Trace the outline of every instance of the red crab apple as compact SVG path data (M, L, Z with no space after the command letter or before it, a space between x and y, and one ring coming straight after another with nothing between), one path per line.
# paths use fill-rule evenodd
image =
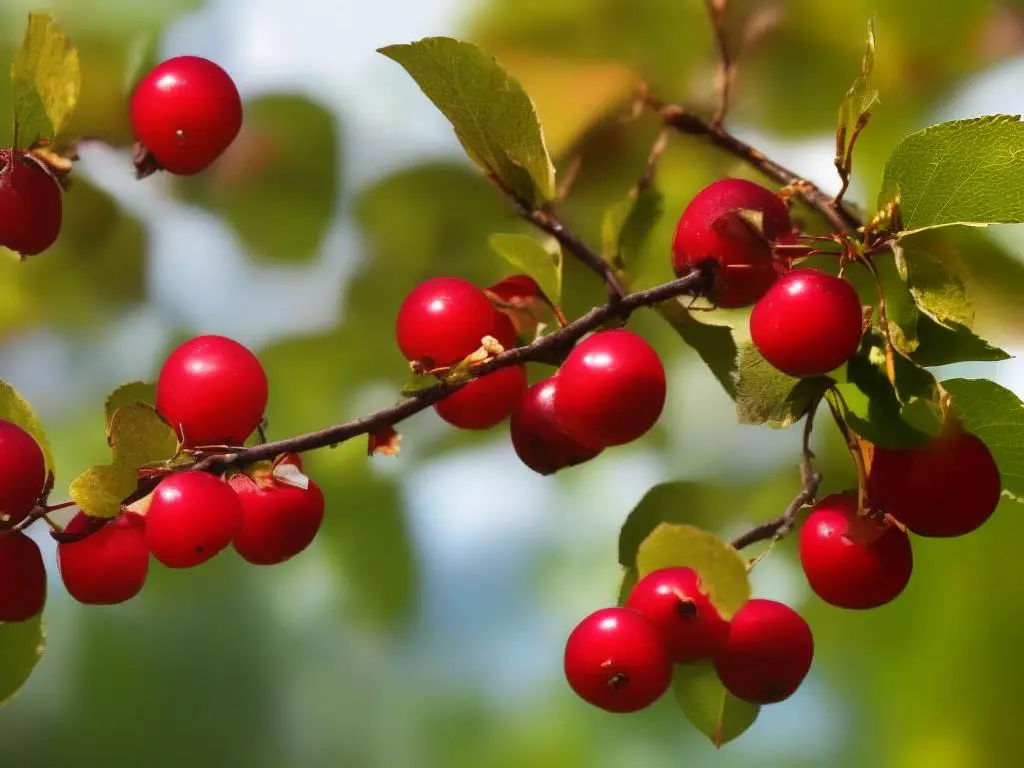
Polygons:
M136 86L131 100L130 115L133 132L136 139L164 170L177 175L193 175L203 170L216 160L233 141L241 129L243 118L242 104L236 85L228 73L216 63L198 56L180 56L164 61L147 74Z
M18 622L27 620L42 611L46 596L46 576L44 564L38 545L20 530L0 530L0 622Z
M400 351L409 361L425 361L433 367L448 366L460 361L478 349L484 336L495 336L505 346L514 346L514 331L510 340L508 332L509 326L499 320L495 308L482 290L464 279L453 277L434 277L419 284L407 295L399 309L396 324L396 338Z
M866 609L880 606L894 600L909 583L913 566L911 543L906 533L893 525L858 515L857 495L855 491L828 496L816 504L800 530L799 549L801 563L809 584L815 593L825 601L837 607L853 609Z
M779 602L763 599L752 599L743 605L733 617L724 645L716 656L714 663L721 682L734 696L752 703L765 704L783 701L795 693L809 671L813 656L813 636L807 623L796 611Z
M782 275L755 305L749 320L751 339L765 360L782 372L795 377L805 377L825 374L841 366L856 354L860 344L863 327L862 307L855 289L845 280L813 269L797 269Z
M58 543L57 553L60 575L70 595L80 602L88 604L117 604L133 598L142 590L148 574L149 556L143 518L132 512L123 512L94 532L76 541ZM64 532L72 534L84 531L90 520L80 512L67 525Z
M601 449L592 449L582 445L568 435L558 421L554 406L555 395L559 380L557 375L535 384L528 389L513 412L510 421L510 434L513 447L521 461L532 470L543 475L550 475L562 469L582 463L596 457Z
M0 150L0 244L24 256L36 255L52 246L59 236L62 222L62 191L57 180L44 164L29 154L9 148Z
M325 507L324 495L316 483L306 478L308 484L305 489L282 481L267 470L250 476L244 473L235 474L229 481L242 506L242 526L234 536L233 546L242 558L253 564L268 565L284 562L307 548L314 539L323 519Z
M268 383L265 371L257 357L239 342L219 335L206 335L194 338L182 344L168 357L159 374L156 390L156 410L172 426L186 447L209 445L241 445L261 423L268 399Z
M953 423L936 439L923 447L902 450L876 446L868 481L868 493L871 501L916 534L929 537L952 537L964 535L977 529L990 518L998 505L1001 493L1001 476L992 454L982 440Z
M671 680L672 666L661 638L654 626L644 617L629 609L613 607L599 610L585 618L570 634L565 648L564 669L568 683L579 696L593 705L612 712L633 712L649 706L666 692Z
M793 244L797 240L786 203L770 190L744 179L728 178L713 182L697 194L683 211L676 228L672 244L673 266L677 275L683 276L695 268L711 263L713 279L710 297L718 306L726 308L746 306L758 300L776 279L777 271L772 244ZM743 217L743 210L760 216L762 232L758 232Z
M583 340L572 350L559 370L554 402L556 415L565 432L580 444L594 450L632 442L650 430L661 415L666 397L666 381L664 368L658 355L643 338L629 330L617 329L596 333Z
M522 398L527 389L526 373L522 366L509 366L477 378L433 406L439 416L452 425L464 429L478 430L489 429L507 418Z
M229 545L243 524L243 511L241 503L232 487L218 477L201 471L191 470L173 474L160 482L153 493L146 512L145 530L147 545L155 558L169 568L186 568L196 566L207 561Z
M723 619L706 594L702 591L697 573L692 568L666 568L649 573L632 588L625 606L645 616L659 632L673 661L677 663L686 663L712 656L722 647L729 629L729 623Z
M34 438L20 426L9 421L0 419L0 533L5 526L14 525L24 520L40 498L46 482L45 460L42 450Z

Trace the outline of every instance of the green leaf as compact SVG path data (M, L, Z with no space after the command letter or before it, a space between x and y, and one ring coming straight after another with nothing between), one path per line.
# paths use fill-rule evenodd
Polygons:
M178 454L178 442L172 429L163 421L152 407L140 402L132 402L117 408L110 420L108 428L108 440L111 447L113 459L110 464L91 467L74 479L70 485L70 496L86 514L96 517L114 517L120 512L122 500L137 488L138 470L145 466L167 462Z
M704 486L686 481L675 481L656 485L649 489L629 514L620 531L618 546L618 558L621 565L628 569L635 569L637 562L637 552L643 541L663 522L682 523L693 523L694 516L691 510L698 505Z
M984 379L958 379L943 380L942 386L949 395L963 426L986 444L997 464L1002 480L1003 494L1016 501L1024 501L1024 405L1016 394L992 381Z
M561 301L563 256L560 248L556 244L551 251L541 245L535 238L525 235L499 233L492 235L488 238L489 245L518 271L532 277L548 299L557 306Z
M78 53L50 15L45 13L30 13L28 25L21 47L14 57L11 70L17 138L17 145L22 148L32 146L36 141L53 139L64 128L74 111L78 101L81 83Z
M624 569L618 595L617 605L621 607L625 605L631 591L639 579L637 571L635 567Z
M112 419L115 413L120 407L134 403L142 403L152 406L155 402L155 385L139 381L132 381L124 384L115 389L107 398L105 404L106 418L108 430Z
M862 437L873 443L887 447L900 448L920 446L927 442L929 435L913 424L921 417L916 413L914 419L908 419L903 410L910 399L921 395L921 376L931 376L908 360L897 368L898 384L900 375L907 378L904 387L908 393L902 402L886 374L884 350L880 333L867 333L857 354L847 364L845 374L837 380L836 387L846 406L844 410L849 425Z
M994 115L979 118L942 123L909 135L898 144L886 163L878 204L879 208L898 198L904 231L909 232L955 224L1024 223L1024 127L1019 116Z
M699 574L702 589L726 620L730 618L751 596L745 558L733 548L713 535L691 525L660 523L638 548L636 561L639 578L642 578L652 572L669 567L690 567Z
M378 51L404 67L427 96L452 124L461 143L471 158L486 171L494 175L509 189L532 204L552 200L556 194L555 173L533 103L524 89L495 59L486 55L476 45L445 37L429 37L413 43L388 46Z
M868 23L865 49L859 74L847 91L840 105L838 116L837 137L837 162L842 162L849 150L850 143L855 133L867 120L872 108L879 102L878 91L872 87L870 81L875 59L875 42L874 23L872 18Z
M918 323L918 336L919 344L910 357L916 364L930 367L969 361L998 361L1008 359L1012 356L980 337L964 326L958 325L941 325L922 313Z
M659 313L676 331L686 344L695 350L730 396L735 398L737 394L735 377L738 369L739 354L733 328L729 325L724 325L705 323L696 320L686 308L685 299L674 299L659 304L656 308Z
M964 275L947 260L938 257L928 251L915 248L904 248L897 245L894 249L897 266L911 293L920 311L936 322L950 328L957 326L971 328L974 320L974 312L968 297Z
M611 205L605 211L602 222L602 234L603 256L618 269L626 269L638 258L641 249L663 213L664 196L652 186L648 185L638 193L637 189L631 190L627 198Z
M178 450L178 441L172 428L163 421L153 407L142 403L137 402L119 407L111 419L109 434L114 460L135 469L151 464L163 462L175 456Z
M7 381L0 380L0 418L18 425L31 435L39 445L44 455L46 466L49 472L53 473L54 467L51 450L45 432L34 411L25 399L20 396Z
M6 704L21 688L28 679L44 653L45 633L41 613L25 621L19 622L0 622L0 706Z
M766 361L751 342L743 342L740 347L736 387L736 406L740 424L765 424L777 428L785 428L797 422L824 393L833 382L825 376L802 379L791 377L777 370Z
M752 726L760 711L760 706L743 701L727 691L720 681L712 660L706 659L692 663L675 667L672 683L673 694L680 708L689 721L718 747L730 742Z

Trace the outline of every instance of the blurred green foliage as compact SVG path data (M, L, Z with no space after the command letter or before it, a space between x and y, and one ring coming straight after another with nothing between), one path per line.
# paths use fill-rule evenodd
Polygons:
M229 553L190 573L156 567L142 598L118 608L80 608L52 583L47 654L22 694L0 712L0 766L68 765L308 768L726 766L947 767L1015 765L1024 576L1015 568L1020 510L1008 501L982 530L960 541L917 541L914 580L900 601L867 614L837 611L807 596L794 572L792 539L757 568L754 588L793 599L815 629L817 660L807 691L783 706L765 708L752 730L717 754L667 700L640 716L614 717L582 706L561 681L561 642L580 615L614 599L621 571L615 557L615 531L645 490L659 480L683 480L673 516L725 534L779 513L795 492L799 435L734 425L732 407L716 380L667 323L649 313L634 320L668 363L673 382L670 407L659 428L635 450L619 449L538 487L508 453L486 480L503 484L472 500L472 528L487 527L497 503L487 494L548 500L541 533L523 556L512 533L499 554L518 558L519 570L498 590L487 579L502 557L464 543L468 565L427 558L422 514L467 506L454 481L441 508L423 510L423 471L454 458L472 467L502 436L455 434L427 413L409 421L402 457L366 459L362 440L309 456L308 468L330 500L322 538L306 555L275 569L247 568ZM211 172L169 191L222 217L250 254L252 269L315 267L332 226L355 226L357 251L342 254L352 269L336 322L259 347L274 389L268 414L272 437L313 429L392 402L409 372L393 344L393 312L409 289L428 276L453 273L489 286L509 268L487 245L491 233L526 233L505 202L469 163L439 158L389 172L354 190L343 188L341 139L353 116L294 94L275 93L247 101L248 136ZM867 18L874 12L878 41L875 81L882 97L855 153L852 200L873 201L887 156L901 137L936 120L937 112L976 75L1021 53L1024 22L1018 3L985 0L893 2L731 2L734 38L753 19L735 89L734 124L776 142L832 136L839 102L858 70ZM558 171L581 164L564 216L585 240L600 247L604 214L635 183L657 128L651 117L623 123L634 83L642 77L658 95L713 109L714 52L701 4L652 0L489 0L474 4L463 31L517 75L533 97ZM78 353L70 401L42 409L63 482L106 456L102 402L124 366L152 352L122 343L114 354L99 352L141 308L162 312L150 285L147 230L95 184L77 175L67 196L64 232L56 248L25 263L0 257L0 343L7 349L55 338ZM29 6L53 10L82 54L83 97L69 132L128 145L127 88L167 23L198 4L179 0L121 3L81 0L28 4L18 1L0 7L0 62L9 60ZM1019 242L980 229L916 235L914 245L967 264L978 333L1004 347L1021 344L1024 273ZM696 140L674 137L657 173L665 213L645 242L625 252L636 287L672 277L667 251L677 213L698 189L717 176L753 174ZM826 492L845 488L853 479L841 442L822 413L815 447ZM602 300L602 286L571 258L565 265L565 311L574 316ZM16 366L14 355L0 355L0 373L30 399L45 397L45 376ZM255 304L245 317L253 328L274 329ZM495 681L472 665L473 652L487 654ZM9 90L0 87L0 113L10 114Z

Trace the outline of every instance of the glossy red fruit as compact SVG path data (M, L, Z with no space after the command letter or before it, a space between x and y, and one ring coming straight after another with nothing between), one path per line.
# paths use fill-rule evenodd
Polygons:
M77 541L57 544L58 565L62 579L70 595L80 602L88 604L117 604L135 597L142 590L148 574L149 556L143 518L133 512L123 512L98 530ZM78 533L85 530L89 521L83 513L78 513L65 528L66 533Z
M201 471L183 471L170 476L161 481L154 491L146 516L145 526L146 542L154 557L166 566L174 568L188 568L206 562L230 544L244 522L242 505L232 487L219 478Z
M564 667L566 678L572 689L583 699L593 705L612 712L633 712L649 706L666 692L671 680L672 666L664 645L656 629L641 615L631 610L614 607L596 611L580 622L570 635L565 648Z
M0 154L0 244L25 256L36 255L52 246L59 235L62 222L62 192L59 184L53 175L44 165L29 154L11 149L1 149Z
M497 322L496 311L482 290L468 281L453 277L435 277L421 283L409 293L399 309L396 326L396 339L401 352L409 361L426 360L434 366L449 366L461 360L479 348L483 337L495 334Z
M133 93L130 110L132 128L136 138L164 169L174 174L191 175L200 172L216 160L233 141L241 129L243 114L241 99L232 78L216 63L197 56L182 56L163 61L141 80Z
M877 505L916 534L929 537L954 537L973 532L989 519L998 505L1001 492L1001 475L991 453L983 441L971 434L954 427L925 447L901 450L876 446L868 481L868 492L871 503Z
M710 261L713 265L714 283L709 297L720 307L742 307L757 301L773 283L778 272L770 243L796 243L796 237L787 206L779 196L758 184L742 179L726 178L712 183L696 195L683 212L676 227L672 246L674 270L681 276ZM756 211L762 215L763 238L734 213L738 210Z
M268 383L265 371L256 356L242 344L222 336L208 335L197 337L181 345L168 357L159 374L156 391L156 409L174 429L186 447L210 445L241 445L261 423L268 400Z
M595 333L577 345L568 356L558 374L559 382L555 395L555 408L558 419L566 433L579 443L594 450L627 443L637 439L650 430L659 418L664 406L666 395L665 371L658 355L642 337L624 328Z
M35 506L41 496L46 480L45 458L39 445L31 435L17 424L0 419L0 529L21 522Z
M812 269L796 269L781 276L755 305L750 317L750 330L752 341L765 359L778 370L795 377L823 375L846 363L859 349L863 328L862 306L854 288L844 280Z
M735 696L751 703L764 704L779 702L788 698L799 688L811 666L813 655L813 636L805 620L794 610L779 602L763 599L751 599L733 617L725 642L715 658L716 670L723 685Z
M826 602L838 607L852 609L869 609L888 603L901 594L909 582L913 566L911 543L906 533L896 526L858 516L856 491L826 497L816 505L801 528L799 546L801 563L809 584L815 593Z
M303 489L266 476L256 480L245 474L237 474L229 481L242 505L243 519L242 526L234 536L233 546L242 558L255 565L269 565L284 562L307 548L314 539L323 519L325 507L324 495L318 485L310 479L308 488Z
M25 534L17 530L0 531L0 622L19 622L29 619L42 611L46 596L46 576L44 564L38 545Z
M532 385L523 396L511 416L510 431L512 444L518 456L527 467L542 475L550 475L559 470L585 462L597 456L602 451L583 446L568 435L558 421L554 407L555 392L558 385L558 377L554 376Z
M729 623L723 619L706 594L702 591L697 573L689 568L666 568L648 574L633 587L627 600L626 607L634 610L646 617L659 633L672 660L677 663L686 663L713 656L722 647L729 629Z
M474 380L433 406L437 414L447 422L462 429L483 430L495 426L508 417L527 391L527 378L522 365L503 368Z

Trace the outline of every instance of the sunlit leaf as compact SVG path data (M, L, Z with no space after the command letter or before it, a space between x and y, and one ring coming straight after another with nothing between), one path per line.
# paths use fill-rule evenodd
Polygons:
M31 13L23 42L12 63L12 82L18 147L28 147L41 139L48 140L60 133L73 113L77 104L81 83L78 52L48 13Z
M518 195L535 204L555 197L555 172L533 104L523 87L494 59L472 44L445 37L430 37L416 42L385 47L379 51L403 66L427 96L450 121L469 156L486 171L493 174Z
M45 431L34 411L27 401L6 381L0 380L0 418L18 425L32 436L40 446L43 452L47 468L50 472L54 471L52 455Z
M690 567L699 575L701 587L725 619L729 619L749 599L751 594L745 559L733 548L713 535L694 526L682 524L660 523L641 544L637 552L637 569L640 578L660 569L672 567Z
M550 250L532 237L524 235L499 233L491 236L488 240L489 245L518 271L530 276L537 284L550 301L557 305L561 302L563 255L557 245Z

